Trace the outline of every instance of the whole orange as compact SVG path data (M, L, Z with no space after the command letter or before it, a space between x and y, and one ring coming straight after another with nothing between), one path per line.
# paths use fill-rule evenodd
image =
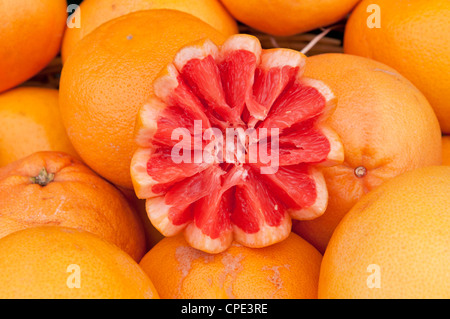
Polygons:
M319 297L344 299L353 298L403 299L450 298L450 280L448 273L450 258L449 244L450 240L450 167L440 166L433 166L410 171L392 179L362 198L344 218L335 231L326 250L321 267L319 285Z
M143 10L158 9L168 9L177 10L191 14L212 26L226 36L238 33L237 23L224 8L219 0L198 0L194 1L176 0L140 0L136 1L120 0L84 0L71 17L75 23L79 17L80 21L79 28L69 28L65 31L61 52L63 62L69 56L78 42L97 27L106 22L129 13Z
M131 13L108 22L102 25L79 42L73 54L68 58L62 70L60 92L60 106L63 119L69 138L82 159L99 174L113 183L126 188L132 188L130 169L131 158L136 148L134 141L134 126L138 110L152 94L152 81L163 67L171 61L179 48L188 43L204 38L210 38L214 41L224 41L224 36L206 23L191 15L176 10L150 10Z
M59 96L58 90L46 88L28 87L19 87L0 94L0 167L1 167L38 151L59 151L67 153L73 156L78 157L74 149L67 136L60 113L58 100Z
M293 232L287 239L274 245L262 248L249 248L235 243L227 250L218 254L209 254L192 248L185 240L183 236L167 237L162 240L147 253L139 264L149 276L159 293L160 297L168 299L177 298L187 299L220 298L257 299L280 298L288 299L295 298L303 298L308 299L317 298L317 287L319 270L322 256L316 249Z
M101 178L80 162L67 154L55 152L38 152L8 165L0 169L0 238L21 229L43 225L56 225L75 228L91 232L116 245L127 253L138 262L146 251L145 234L140 219L119 190Z
M58 54L60 49L67 16L66 8L67 4L65 0L44 0L40 1L28 0L1 0L0 5L0 91L1 92L14 87L24 82L35 75L42 69Z
M450 81L450 58L450 0L417 0L413 1L369 0L363 0L349 18L346 28L344 40L344 49L345 53L353 54L368 57L384 63L394 68L413 83L418 89L422 91L432 106L438 118L443 132L450 133ZM380 22L379 27L373 27L377 20ZM370 4L372 11L367 12Z
M259 0L221 0L224 5L235 18L243 23L263 32L273 35L284 36L288 36L304 32L335 23L344 18L352 9L360 0Z
M19 231L0 239L0 298L5 299L158 299L158 294L150 280L135 261L127 254L115 246L88 232L59 226L40 226Z
M443 160L442 164L450 166L450 136L443 136L442 139L442 148Z
M323 252L336 226L342 218L363 195L389 179L404 172L424 166L441 164L442 160L441 134L438 122L430 105L422 93L407 80L393 69L383 64L367 58L343 54L323 54L307 58L305 76L316 78L328 84L337 97L337 108L329 120L329 124L341 138L344 148L345 158L343 164L323 169L329 193L329 200L327 209L323 215L313 220L299 222L294 226L295 232L313 244Z

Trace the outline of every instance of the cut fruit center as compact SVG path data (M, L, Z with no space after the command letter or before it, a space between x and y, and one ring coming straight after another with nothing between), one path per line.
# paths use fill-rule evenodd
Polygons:
M147 213L154 226L168 237L184 230L188 242L196 248L209 252L222 252L235 240L249 247L263 247L287 238L291 229L291 218L310 219L320 216L325 210L328 196L324 179L318 167L337 164L343 160L342 146L337 135L323 123L334 108L334 96L324 84L316 80L301 78L306 58L298 52L286 49L262 50L259 41L252 36L238 35L229 38L220 49L207 39L202 45L186 47L179 52L164 74L155 81L153 97L139 111L136 140L139 147L133 158L131 171L137 196L147 199Z

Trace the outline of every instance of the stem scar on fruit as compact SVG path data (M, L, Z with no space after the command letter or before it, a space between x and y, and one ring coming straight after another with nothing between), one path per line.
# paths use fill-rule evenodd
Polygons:
M367 173L367 169L363 166L358 166L360 167L355 168L354 173L356 177L360 178L364 177Z
M38 175L30 178L32 184L37 184L41 186L46 186L54 180L55 174L53 173L48 173L45 167L43 167L40 171Z

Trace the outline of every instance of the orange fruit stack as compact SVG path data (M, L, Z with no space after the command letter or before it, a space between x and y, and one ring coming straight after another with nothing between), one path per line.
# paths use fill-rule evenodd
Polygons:
M0 298L71 299L194 299L221 298L262 299L449 298L450 228L450 0L278 0L274 1L200 0L79 0L69 8L67 0L1 0L0 5ZM253 144L271 146L271 162L251 159L250 149ZM234 129L231 143L219 139L228 129ZM262 137L252 138L251 130L267 129ZM308 53L314 45L324 49L314 56ZM300 53L291 49L307 42ZM194 151L202 151L200 163Z

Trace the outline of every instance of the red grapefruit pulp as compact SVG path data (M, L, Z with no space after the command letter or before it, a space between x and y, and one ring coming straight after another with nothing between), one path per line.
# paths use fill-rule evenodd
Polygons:
M234 240L248 247L264 247L285 239L291 231L291 219L312 219L321 215L326 209L328 197L327 191L320 167L334 165L343 161L343 149L339 137L324 123L335 107L334 95L322 82L302 77L306 57L297 51L285 49L263 50L257 38L241 34L230 37L220 48L208 40L199 44L186 47L179 51L174 60L154 83L154 96L139 110L135 140L139 147L133 156L131 174L137 196L145 199L148 216L155 227L167 237L183 231L188 242L195 248L212 253L224 251Z

